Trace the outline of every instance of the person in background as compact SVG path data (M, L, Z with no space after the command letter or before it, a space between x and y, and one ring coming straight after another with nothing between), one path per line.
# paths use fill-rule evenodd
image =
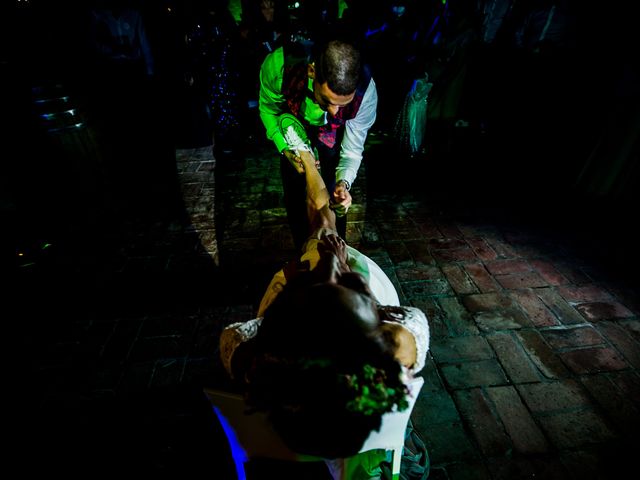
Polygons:
M109 0L105 1L98 1L91 13L92 26L91 31L92 35L91 42L99 60L105 64L111 69L130 70L135 74L143 73L149 76L154 75L154 63L152 53L141 14L138 9L128 7L126 2L122 0Z
M288 34L290 26L289 13L286 0L242 0L242 12L238 27L240 36L238 48L240 72L240 91L244 105L243 129L247 137L254 139L263 138L263 134L258 135L262 126L258 115L258 98L260 89L259 80L259 74L260 68L266 56L282 45L283 40Z
M135 1L119 0L96 0L88 11L88 44L85 68L86 81L84 86L88 120L95 128L97 141L104 153L106 182L113 193L109 202L115 208L114 216L118 218L124 215L146 216L152 213L163 215L157 195L163 196L165 188L172 182L173 166L165 156L151 154L148 148L159 148L158 136L160 111L156 93L157 81L153 46L150 42L147 33L145 14Z
M240 77L240 60L238 52L239 32L235 21L228 8L228 0L192 0L190 16L185 37L187 56L190 65L185 75L187 83L201 97L205 99L213 133L213 141L214 155L222 164L229 165L240 161L242 148L241 129L242 103L239 85Z

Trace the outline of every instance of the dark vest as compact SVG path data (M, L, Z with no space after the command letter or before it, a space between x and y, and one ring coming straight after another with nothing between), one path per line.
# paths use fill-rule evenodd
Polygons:
M282 92L290 112L306 124L300 113L300 107L307 97L313 93L308 89L308 69L309 59L294 48L284 46L284 68L282 86ZM328 116L328 123L318 128L317 139L331 149L335 146L339 129L343 128L345 121L355 118L362 102L365 93L371 79L370 70L365 66L360 76L354 99L344 107L340 108L336 116Z

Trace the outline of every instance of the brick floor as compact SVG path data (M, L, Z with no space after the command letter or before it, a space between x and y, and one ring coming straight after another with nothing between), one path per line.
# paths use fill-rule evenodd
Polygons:
M217 337L226 324L251 318L270 275L294 254L282 202L277 161L269 147L255 142L241 161L213 160L210 147L177 150L175 158L183 202L175 215L144 218L109 218L81 237L65 235L43 247L48 238L23 240L13 281L19 308L15 350L10 350L20 382L14 413L19 425L15 439L27 468L87 477L127 473L166 476L233 478L220 431L200 393L202 385L228 386L218 360ZM640 408L640 345L637 286L623 263L606 263L607 256L570 229L515 215L508 201L484 210L480 204L458 201L464 192L424 191L419 178L429 174L428 164L411 182L399 183L379 178L382 137L371 136L366 159L353 191L354 203L347 240L375 259L391 277L403 302L423 308L431 320L432 347L424 374L426 382L412 417L429 444L433 479L484 478L607 478L632 462Z

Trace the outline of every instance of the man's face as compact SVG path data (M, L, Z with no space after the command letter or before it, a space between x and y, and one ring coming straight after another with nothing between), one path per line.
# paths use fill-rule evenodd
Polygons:
M314 78L313 87L314 97L316 102L322 110L327 111L330 115L334 116L338 113L339 109L349 104L353 99L355 95L355 91L348 95L339 95L330 90L326 82L321 84L316 80Z

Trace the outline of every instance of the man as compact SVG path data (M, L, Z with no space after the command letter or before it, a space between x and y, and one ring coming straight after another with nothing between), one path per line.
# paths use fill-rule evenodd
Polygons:
M301 160L289 147L278 125L279 116L283 113L292 113L303 123L317 155L323 179L331 194L332 205L338 214L337 230L342 238L346 238L346 212L353 201L349 191L358 173L367 134L376 117L377 95L375 83L368 71L362 64L359 52L353 45L335 40L326 44L313 59L306 55L301 45L288 43L268 55L263 62L260 73L260 91L259 104L260 116L265 127L267 137L272 140L281 156L281 173L283 184L285 205L296 248L300 248L309 235L307 213L305 207L305 183Z

